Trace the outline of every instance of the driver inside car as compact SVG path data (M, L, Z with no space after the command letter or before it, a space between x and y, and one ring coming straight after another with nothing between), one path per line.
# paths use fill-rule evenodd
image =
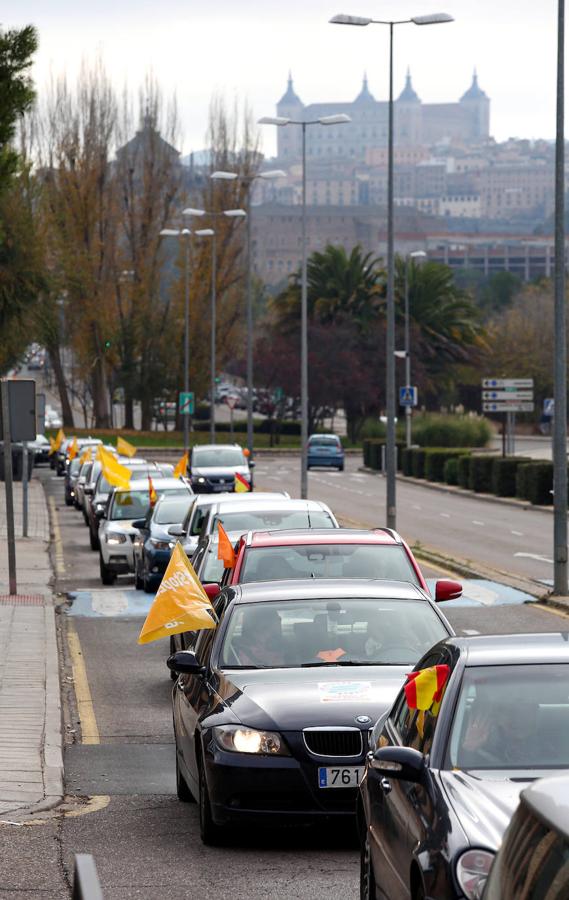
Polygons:
M281 620L277 610L252 607L243 611L241 638L235 648L236 654L239 660L239 664L245 666L277 666L285 664Z

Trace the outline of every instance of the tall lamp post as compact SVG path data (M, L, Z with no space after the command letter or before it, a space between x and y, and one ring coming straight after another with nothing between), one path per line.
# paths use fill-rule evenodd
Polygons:
M210 437L212 443L215 443L215 390L216 342L216 271L217 267L215 230L211 229L201 229L193 233L199 236L213 236L212 249L213 253L212 262L212 309L211 332L211 355L210 359L211 371ZM243 218L248 214L242 209L230 209L217 212L201 210L188 207L182 211L182 216L189 217L195 216L200 217L206 216L214 218L223 216L227 218Z
M394 289L394 198L393 175L394 166L393 155L394 130L393 125L393 48L394 26L402 24L431 25L452 22L454 17L444 13L411 17L404 20L383 20L340 14L330 19L331 24L358 26L366 26L372 24L385 25L389 27L389 85L388 140L387 205L387 303L386 354L386 403L387 425L386 448L386 513L387 527L396 528L396 441L395 428L396 406L395 361L395 312Z
M295 125L301 127L302 133L302 196L301 239L302 250L301 267L301 421L301 476L300 491L302 500L308 497L307 458L308 430L308 312L307 289L306 202L306 130L308 126L317 125L328 126L351 123L350 117L344 114L338 114L318 118L313 120L296 120L286 117L264 117L259 120L259 124L268 124L280 127Z
M565 277L565 216L564 133L564 0L558 0L557 91L555 165L555 251L554 284L555 306L554 418L553 453L554 479L554 594L566 595L568 591L567 532L567 351Z
M421 250L408 253L405 260L404 308L404 340L405 362L405 379L406 387L410 389L411 383L411 363L410 340L410 321L409 298L409 261L412 259L422 259L427 256L426 252ZM412 441L412 408L409 404L405 409L406 435L406 447L410 449Z
M184 393L189 393L189 321L190 291L190 230L186 228L178 229L169 229L165 228L160 231L160 237L175 237L184 239L185 252L184 273L185 296L184 309L184 372L183 377ZM186 413L183 418L183 425L184 447L185 452L189 454L189 439L190 417Z
M216 345L216 266L217 262L216 243L216 233L214 229L201 229L194 232L197 237L212 237L211 287L211 332L210 355L210 371L211 375L210 386L210 395L211 399L210 412L210 443L216 444L215 411Z
M253 407L253 326L252 263L251 234L252 229L251 214L251 190L253 182L258 179L268 180L286 177L286 172L279 170L273 170L247 175L240 175L239 173L219 170L212 173L211 178L215 180L222 180L233 181L239 178L246 186L247 241L246 256L246 313L247 333L246 356L247 404L247 444L251 460L253 456L254 448Z

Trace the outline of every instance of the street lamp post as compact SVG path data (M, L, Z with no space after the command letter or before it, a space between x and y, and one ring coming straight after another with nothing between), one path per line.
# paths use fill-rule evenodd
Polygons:
M210 369L211 373L210 388L210 443L216 444L215 409L216 345L216 268L217 264L216 241L216 232L212 229L202 229L195 231L195 235L199 237L212 237L211 288L211 333L210 356Z
M247 444L250 456L253 460L254 448L253 403L253 331L254 327L253 314L252 279L252 260L251 237L252 226L251 215L251 190L253 182L257 179L267 180L286 177L286 172L278 169L249 175L240 175L236 172L216 171L211 175L211 179L233 181L239 178L247 186L246 201L247 229L246 266L246 320L247 334L246 357L247 403Z
M308 389L308 311L307 288L307 257L306 234L306 130L309 125L323 125L327 126L350 123L350 117L344 114L338 114L318 118L314 120L294 120L287 117L264 117L259 120L259 124L270 124L282 127L289 125L296 125L301 127L302 133L302 195L301 240L302 249L301 266L301 417L301 476L300 491L302 500L308 497L307 456L308 432L308 408L309 404Z
M394 196L393 173L394 169L393 148L394 139L393 118L393 48L394 26L403 24L427 25L444 23L453 21L453 17L445 13L440 13L413 17L403 20L377 20L370 18L340 14L329 19L332 24L359 26L366 26L372 24L387 25L389 29L389 85L388 130L387 215L387 317L386 342L386 406L387 424L386 447L386 513L387 527L396 528L396 441L395 428L396 406L395 361L395 310L394 287Z
M176 237L183 238L185 247L184 276L185 295L184 310L184 372L183 377L184 393L189 393L189 321L190 299L190 238L191 234L190 230L186 228L180 229L166 229L160 230L160 236L165 237ZM189 454L189 444L190 418L188 414L184 414L183 421L184 451ZM196 214L201 213L203 216L203 211L196 211Z
M416 259L425 258L427 254L423 251L413 251L407 254L405 261L404 307L404 339L405 361L405 384L408 389L411 385L411 363L410 340L410 321L409 298L409 259ZM410 449L412 441L412 407L408 404L405 408L406 436L406 447Z

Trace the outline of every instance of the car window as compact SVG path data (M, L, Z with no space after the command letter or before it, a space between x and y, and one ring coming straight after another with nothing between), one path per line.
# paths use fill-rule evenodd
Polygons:
M195 511L190 520L190 525L189 534L192 536L198 536L201 531L203 522L206 515L206 511L198 507Z
M472 666L465 669L450 734L448 763L450 767L461 769L569 768L569 664L542 663L537 665Z
M228 468L246 466L247 462L240 448L193 448L191 459L191 468L212 468L219 467Z
M186 513L191 500L189 495L173 499L169 499L161 502L156 506L153 519L156 524L172 524L181 523Z
M80 457L76 457L70 462L68 470L70 475L77 475L81 466Z
M564 900L569 894L569 844L566 837L558 833L536 818L523 802L518 808L506 833L502 847L494 861L484 893L485 900Z
M314 447L323 446L340 446L340 441L338 437L331 435L322 435L309 438L309 444L310 448Z
M259 510L225 511L214 515L210 531L214 530L216 523L221 521L226 531L234 531L243 533L250 530L284 530L304 528L331 528L335 525L327 514L318 512L314 513L301 510L269 510Z
M362 544L308 544L277 547L251 547L246 553L240 578L241 583L281 579L326 578L376 578L407 582L419 585L419 581L405 548L400 545Z
M202 583L220 583L224 575L225 570L223 560L218 559L218 545L217 542L209 546L206 552L201 574L201 579ZM231 572L231 569L226 570Z
M287 600L247 604L240 604L233 608L220 657L225 665L277 667L293 667L301 665L321 665L336 661L349 662L355 665L413 665L435 643L447 635L446 629L430 604L424 601L415 601L368 598Z
M147 517L146 516L149 504L149 494L148 490L141 490L137 491L116 491L113 495L108 518L111 520L127 520Z
M432 744L440 705L436 704L429 710L424 711L424 715L420 716L418 709L410 708L407 702L405 693L402 692L390 718L391 723L402 745L410 747L424 753L428 753ZM426 658L422 663L422 670L448 661L440 652Z

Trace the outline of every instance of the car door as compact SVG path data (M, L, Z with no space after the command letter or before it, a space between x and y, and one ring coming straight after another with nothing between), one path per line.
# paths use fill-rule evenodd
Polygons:
M418 834L424 835L425 829L432 818L432 805L422 786L396 778L389 779L376 772L371 764L368 771L368 787L370 803L371 847L379 892L390 900L407 900L410 895L409 875L411 868L412 854ZM417 710L410 708L402 690L380 736L378 746L394 745L399 746L410 746L422 752L429 749L434 735L434 719L427 711L422 721ZM422 667L426 668L443 662L443 654L439 652L423 660Z

